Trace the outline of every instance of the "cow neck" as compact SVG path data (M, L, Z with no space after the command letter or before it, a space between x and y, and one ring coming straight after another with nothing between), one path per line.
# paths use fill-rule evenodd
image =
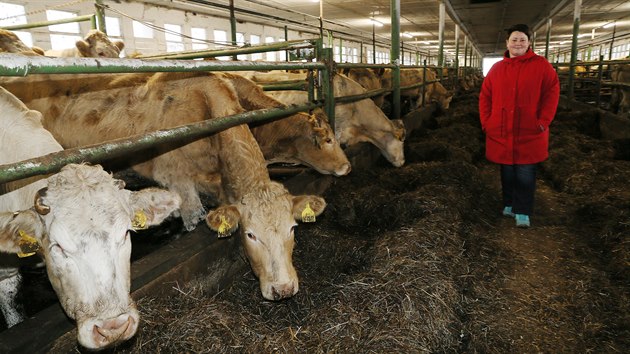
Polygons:
M223 131L219 135L221 140L220 144L221 148L219 155L221 163L221 178L223 186L230 203L236 202L249 193L265 188L271 181L268 173L263 155L247 125L240 125Z
M264 142L260 149L264 149L263 153L267 158L279 151L278 144L282 144L281 139L287 141L293 141L299 136L308 130L304 128L305 117L295 114L288 117L278 120L255 125L251 131L257 141ZM239 102L243 108L249 111L263 109L283 107L283 103L269 96L254 82L241 76L227 73L222 73L226 78L232 82L233 86L238 94Z

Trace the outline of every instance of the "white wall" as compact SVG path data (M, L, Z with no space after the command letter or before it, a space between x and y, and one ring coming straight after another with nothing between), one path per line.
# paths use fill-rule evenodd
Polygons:
M225 30L229 41L231 37L230 21L227 13L219 15L227 18L194 12L168 8L134 1L104 1L106 5L131 17L124 17L112 11L105 10L105 16L118 18L121 25L122 38L125 43L125 53L130 54L136 52L147 55L153 54L166 53L166 40L163 32L157 30L153 31L154 38L148 39L134 37L132 19L149 22L163 29L164 23L182 25L182 35L191 36L191 27L204 28L208 40L213 40L213 30ZM249 43L251 34L261 36L261 43L265 42L265 37L274 37L274 43L284 38L284 24L278 23L278 27L261 25L249 22L237 22L236 31L245 34L245 41ZM47 21L44 5L49 8L63 4L68 4L68 0L47 0L46 2L30 0L21 1L13 0L0 0L0 2L16 4L25 6L28 23ZM50 34L47 26L33 29L25 30L31 33L33 37L33 45L38 46L46 50L51 49ZM55 8L56 10L73 12L80 16L95 13L94 3L86 1ZM288 29L288 40L318 37L318 33L309 33ZM343 47L357 48L357 57L360 52L360 43L343 40ZM81 37L91 29L90 22L80 22ZM184 50L192 50L192 39L183 37ZM371 45L364 45L364 56L371 49ZM389 49L377 47L378 52L389 53ZM208 44L210 50L221 45ZM338 39L334 39L334 45L338 47ZM275 60L280 60L281 56L277 55ZM165 1L165 5L170 5L170 1Z

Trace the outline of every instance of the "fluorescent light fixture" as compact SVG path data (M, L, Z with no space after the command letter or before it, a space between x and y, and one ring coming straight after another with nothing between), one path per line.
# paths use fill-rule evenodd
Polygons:
M370 22L371 22L378 27L381 27L385 25L381 22L373 18L370 18Z
M615 24L615 22L611 22L607 24L606 23L603 27L602 25L602 28L606 29L614 26Z

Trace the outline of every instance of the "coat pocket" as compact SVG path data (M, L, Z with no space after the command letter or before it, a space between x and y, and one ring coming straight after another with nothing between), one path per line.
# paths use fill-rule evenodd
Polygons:
M504 137L506 133L505 123L506 121L506 114L504 109L498 109L500 110L493 111L486 125L486 134L496 137Z
M538 120L535 113L535 109L527 107L519 107L517 111L518 123L518 135L524 136L531 135L536 135L541 133Z

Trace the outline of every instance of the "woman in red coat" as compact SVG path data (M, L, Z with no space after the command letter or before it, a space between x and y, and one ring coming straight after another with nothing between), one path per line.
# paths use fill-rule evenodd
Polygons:
M504 206L503 215L515 218L517 227L530 227L529 218L533 211L537 163L544 161L548 156L549 126L555 115L559 97L559 84L558 77L551 64L543 57L536 55L530 48L530 33L527 25L517 24L507 30L507 50L502 61L496 63L490 70L484 80L479 97L479 106L481 125L486 135L486 156L489 161L500 164L503 200Z

